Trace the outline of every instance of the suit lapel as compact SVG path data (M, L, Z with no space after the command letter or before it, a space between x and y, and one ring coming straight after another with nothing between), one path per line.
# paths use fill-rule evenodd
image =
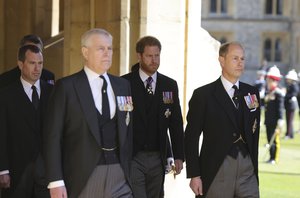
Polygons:
M41 92L40 101L40 106L39 106L42 113L44 113L46 110L48 100L51 89L51 85L48 85L45 81L41 80L40 81Z
M74 82L75 89L77 93L77 95L79 99L80 105L82 106L82 110L83 112L89 127L92 134L95 138L98 144L101 145L98 122L97 116L97 112L93 98L90 86L86 75L83 70L78 73L78 77Z
M25 92L22 84L21 81L18 81L15 85L16 90L16 94L15 98L19 101L15 104L19 106L20 112L21 113L24 115L22 116L33 129L35 129L35 110L30 100L26 94Z
M156 103L158 107L158 111L159 117L158 121L160 140L161 143L165 141L166 134L164 132L166 127L169 127L165 125L167 124L165 115L166 107L163 102L163 91L173 91L169 88L171 87L166 86L166 84L162 76L158 71L157 73L157 79L155 91L155 96L157 100ZM165 144L164 142L163 144Z
M162 124L165 119L165 118L161 116L165 116L164 115L162 111L164 111L164 107L162 97L162 90L164 91L168 91L164 89L167 87L165 86L164 85L162 81L163 81L163 80L160 74L160 73L157 72L157 80L155 90L155 96L157 99L158 107L158 111L160 118L159 120L158 118L159 126L162 127L164 126Z
M157 72L157 80L155 90L155 95L161 97L159 95L163 92L161 92L163 84L162 81L161 83L162 79L160 73ZM161 101L163 100L159 100L159 103L163 102ZM160 104L159 106L161 106Z
M216 88L214 94L214 95L216 99L221 105L228 116L236 128L238 128L237 121L236 123L236 118L234 112L236 110L232 101L225 90L220 78L216 81Z

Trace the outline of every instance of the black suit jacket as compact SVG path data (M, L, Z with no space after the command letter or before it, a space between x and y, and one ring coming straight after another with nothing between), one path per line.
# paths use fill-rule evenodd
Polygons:
M203 184L203 190L205 195L218 170L225 158L228 154L233 142L237 138L232 135L238 130L238 124L235 117L234 111L236 111L233 102L225 90L220 78L214 82L199 88L195 90L189 103L189 109L187 117L187 124L185 132L185 144L187 177L189 178L201 176ZM260 119L260 108L252 109L248 108L244 99L244 96L255 94L259 102L259 97L258 90L254 87L241 82L239 89L242 96L242 103L243 107L245 140L252 160L256 176L258 177L258 146ZM203 141L200 154L199 153L199 137L202 132L203 134Z
M35 110L30 100L26 94L20 80L18 80L11 84L1 91L0 94L1 101L0 114L0 171L7 170L10 172L12 188L16 186L24 170L30 162L34 162L41 151L41 144L42 140L41 135L42 122L49 96L53 86L41 80L40 82L41 88L41 92L39 110Z
M5 87L11 83L12 83L16 81L20 78L21 74L21 72L18 66L14 68L1 74L0 77L0 88L1 88ZM50 84L54 84L55 78L54 74L48 70L47 71L44 67L40 78L41 79L49 83Z
M282 91L278 86L275 90L271 91L268 92L265 97L265 119L264 123L269 127L276 127L279 119L283 119L284 117L284 95Z
M99 161L101 154L101 143L98 124L97 112L88 80L84 70L81 71L57 81L53 93L50 98L49 106L47 114L46 125L44 135L44 143L46 163L46 173L50 182L60 180L64 180L69 198L77 197L84 187L89 177ZM128 180L129 176L129 164L131 160L132 146L132 137L131 112L127 111L121 111L117 106L116 114L118 126L118 134L120 159L120 163ZM110 80L115 96L131 96L129 83L124 79L109 75ZM126 120L130 122L126 125Z
M162 164L165 164L167 148L168 146L167 135L167 131L169 130L171 141L173 151L174 159L179 159L184 160L183 130L183 124L181 110L178 95L178 89L176 81L170 78L159 73L157 73L157 81L155 90L155 94L159 98L158 107L158 111L159 115L158 119L160 146L160 150L162 157ZM145 102L145 87L139 75L139 69L132 72L123 76L126 79L130 81L134 107L133 114L133 150L135 154L142 149L137 146L139 141L141 141L145 138L143 133L139 132L147 128L147 120ZM164 102L163 97L163 92L173 92L173 101L170 103Z

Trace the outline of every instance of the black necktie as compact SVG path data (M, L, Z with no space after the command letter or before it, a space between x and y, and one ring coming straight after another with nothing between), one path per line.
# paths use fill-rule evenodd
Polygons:
M152 86L153 78L152 77L148 77L146 81L147 82L146 86L146 90L149 95L153 95L153 91Z
M102 75L99 77L103 80L102 93L101 91L102 95L102 116L106 119L110 119L110 111L108 98L107 93L107 83L103 75Z
M31 88L32 88L32 96L31 100L32 98L32 103L36 110L38 108L39 104L39 97L35 86L33 84Z
M233 95L232 99L234 103L236 108L238 109L239 107L239 90L237 86L235 85L234 85L231 87L235 90Z

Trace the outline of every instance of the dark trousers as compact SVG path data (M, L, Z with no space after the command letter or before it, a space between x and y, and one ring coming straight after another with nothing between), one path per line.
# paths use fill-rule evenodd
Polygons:
M131 172L132 188L134 197L139 198L160 198L163 188L163 184L164 174L163 166L161 160L161 156L159 152L139 152L132 161L131 168Z
M276 134L275 135L276 125L266 125L267 137L268 142L270 145L270 160L275 160L277 163L279 159L279 149L280 147L279 136L280 135ZM273 135L275 136L274 140L272 144L270 144L271 138L272 140Z
M2 189L2 198L50 198L50 194L48 189L47 188L47 183L43 173L44 173L44 171L42 167L43 165L40 157L38 160L27 165L20 178L19 181L13 181L11 177L11 187L6 189ZM17 182L16 186L13 182Z
M287 129L285 130L287 130L285 135L291 138L295 137L294 136L294 131L293 124L295 112L295 110L287 110L286 113L286 125Z

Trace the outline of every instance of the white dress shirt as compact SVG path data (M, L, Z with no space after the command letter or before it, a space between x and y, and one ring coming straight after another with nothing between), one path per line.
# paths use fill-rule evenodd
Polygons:
M144 85L146 89L147 81L148 77L151 77L143 71L141 70L143 69L139 69L139 73L140 77L144 84ZM157 72L156 72L151 76L153 80L151 84L153 93L154 94L155 92L157 80Z
M103 84L103 80L99 77L101 75L96 73L87 67L84 67L84 70L87 76L91 89L95 105L98 111L102 114L102 94L101 92ZM103 74L102 74L106 80L107 84L107 92L110 109L110 114L111 118L113 118L116 112L116 104L115 95L112 88L109 77L108 76L106 72Z
M233 85L236 85L239 90L239 81L238 81L234 84L233 84L229 81L222 75L221 76L221 81L226 91L233 103L235 106L235 104L232 98L233 98L234 93L235 89L231 87L233 87Z
M24 90L26 94L32 103L32 92L33 92L32 88L32 84L31 84L26 81L21 77L20 79L23 86ZM40 98L41 92L40 84L40 80L37 80L34 84L34 85L36 88L39 98Z

